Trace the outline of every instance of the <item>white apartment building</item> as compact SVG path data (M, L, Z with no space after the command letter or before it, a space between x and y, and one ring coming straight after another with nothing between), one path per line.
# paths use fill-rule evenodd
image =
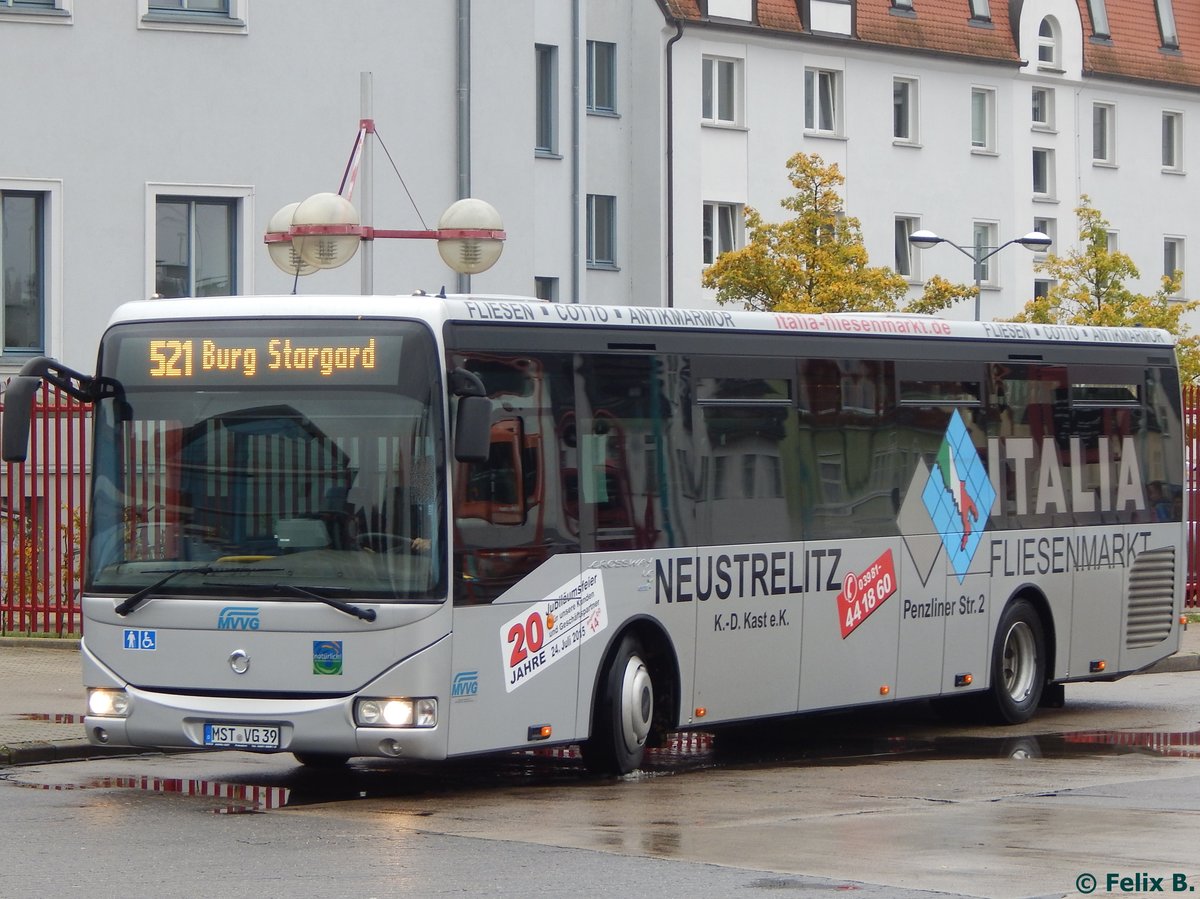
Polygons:
M320 191L338 191L362 118L376 125L369 177L360 177L353 199L376 229L428 229L459 196L479 196L499 209L508 238L496 267L465 281L446 269L429 241L374 241L369 278L376 293L470 289L579 302L712 307L716 300L699 285L705 263L742 242L745 206L778 219L788 157L801 150L838 164L845 177L846 211L859 219L872 263L904 271L916 290L933 273L970 284L974 247L995 248L1036 228L1065 253L1076 239L1075 205L1084 193L1111 223L1111 238L1143 271L1137 289L1152 292L1167 269L1184 271L1182 297L1200 290L1188 266L1188 244L1200 240L1195 212L1200 149L1187 133L1200 119L1200 7L1169 0L469 0L398 4L388 0L0 0L0 52L11 78L0 99L0 288L2 299L0 377L42 352L89 370L104 322L119 302L161 294L358 293L364 284L363 259L294 281L271 264L261 237L276 210ZM983 318L1010 316L1040 288L1032 253L1011 245L981 268ZM911 249L905 238L916 229L932 230L962 248ZM961 303L947 314L969 318L975 310Z

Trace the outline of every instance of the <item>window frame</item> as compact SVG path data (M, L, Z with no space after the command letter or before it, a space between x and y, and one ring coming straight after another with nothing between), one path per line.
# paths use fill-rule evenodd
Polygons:
M1182 111L1172 110L1162 110L1162 168L1164 172L1175 173L1183 173L1183 127L1184 117ZM1168 121L1175 123L1171 127L1171 133L1168 141L1167 126ZM1172 158L1168 161L1168 144Z
M1056 131L1055 105L1056 93L1055 88L1042 85L1034 85L1031 89L1031 118L1032 126L1035 130L1048 131ZM1037 116L1039 105L1037 98L1040 93L1045 100L1042 104L1043 118L1039 120Z
M919 216L898 214L894 218L894 265L896 272L910 284L920 284L922 279L920 262L921 252L913 247L909 239L914 232L921 229Z
M1056 196L1055 151L1051 148L1039 147L1032 147L1032 154L1032 193L1036 199L1053 200ZM1043 164L1041 174L1042 182L1039 186L1039 158L1043 159Z
M1051 240L1051 247L1056 246L1057 242L1057 219L1052 217L1039 216L1035 216L1033 220L1033 230L1046 234ZM1034 251L1033 255L1035 259L1043 259L1049 254L1049 248L1042 248Z
M893 142L907 145L917 145L920 139L919 126L919 81L913 76L893 76ZM903 87L903 107L898 100L898 91ZM900 134L901 126L906 133Z
M586 264L588 269L618 270L616 249L617 237L616 212L616 196L612 195L588 193L586 200ZM597 227L598 205L607 208L607 221L603 236L608 245L608 256L604 257L599 254L601 233Z
M705 266L712 265L723 254L740 248L742 244L742 204L706 200L703 204L702 221L702 262Z
M612 116L617 114L616 43L588 39L587 44L587 86L586 107L587 113ZM608 71L605 78L597 77L604 74L604 70L598 67L599 54L603 47ZM597 95L602 92L597 87L603 84L608 103L597 102Z
M701 121L704 125L720 127L736 127L741 124L742 104L743 59L713 54L704 54L702 58ZM723 101L727 96L729 106L728 115L724 114ZM722 89L727 86L727 92Z
M63 182L57 179L0 178L0 193L39 194L41 198L41 232L39 236L41 247L41 329L42 347L4 349L3 310L0 310L0 356L6 359L23 360L35 355L53 355L60 352L63 344L63 295L62 286L64 274L62 194Z
M558 158L558 139L559 133L558 110L558 46L535 43L535 72L534 83L535 129L534 155L543 157Z
M1108 101L1094 101L1092 105L1092 162L1094 166L1113 167L1117 166L1116 153L1116 105Z
M1185 275L1185 237L1174 235L1165 235L1163 241L1163 277L1173 277L1175 271L1180 272L1180 289L1171 296L1180 296L1183 292L1183 283ZM1173 260L1174 264L1173 268L1168 272L1168 260Z
M73 14L74 0L49 0L36 6L13 6L13 0L0 0L0 17L6 22L34 24L49 24L68 25L73 24Z
M1093 37L1107 41L1111 36L1105 4L1106 0L1087 0L1087 5L1091 21Z
M249 0L228 0L228 11L190 10L185 7L187 0L179 0L181 9L154 9L151 4L162 0L138 0L138 28L142 30L154 30L233 34L248 34L248 12Z
M1161 47L1168 50L1179 50L1179 36L1176 21L1173 10L1172 0L1155 0L1155 7L1156 19L1160 33Z
M973 277L978 280L981 287L998 287L994 269L991 263L993 257L981 258L994 250L998 245L999 226L997 222L985 220L975 220L972 225L972 242L971 249L974 255L973 262ZM987 243L980 243L981 234Z
M844 70L823 66L806 66L804 73L804 131L807 136L828 137L842 137L844 133L843 97L844 99ZM829 110L824 109L822 101L828 98Z
M236 203L234 219L238 231L233 237L233 248L231 259L234 268L233 279L235 283L231 295L242 295L247 288L254 283L254 240L253 209L254 187L241 185L215 185L153 182L146 185L145 223L146 244L145 297L155 296L157 289L157 212L160 199L179 198L194 200L224 200Z
M1052 16L1044 16L1039 23L1037 41L1037 64L1039 69L1054 71L1061 71L1061 30L1056 19Z
M996 88L974 85L971 89L971 105L970 109L971 129L971 151L976 154L995 155L997 143ZM978 117L977 100L982 100L982 118ZM981 140L977 134L977 128L981 125L984 133Z
M971 21L990 22L991 20L989 0L969 0L970 16Z

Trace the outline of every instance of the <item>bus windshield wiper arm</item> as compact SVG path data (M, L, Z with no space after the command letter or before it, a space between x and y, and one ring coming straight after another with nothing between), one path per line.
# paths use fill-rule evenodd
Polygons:
M324 603L338 610L368 622L374 621L378 615L374 609L366 609L305 588L290 584L276 583L270 588L275 592L287 594L295 597L310 599Z
M191 568L180 568L172 570L158 580L138 590L114 608L115 613L123 617L133 611L146 599L170 581L183 574L194 574L203 575L244 572L248 569L240 568L205 566ZM281 569L253 569L257 572L283 570Z

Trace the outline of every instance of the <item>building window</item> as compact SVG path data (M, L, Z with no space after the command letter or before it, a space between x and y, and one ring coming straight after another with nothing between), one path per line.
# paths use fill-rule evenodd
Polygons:
M990 21L990 9L988 0L970 0L970 18L975 20Z
M1039 26L1038 41L1038 62L1040 67L1057 69L1059 65L1059 38L1057 24L1053 18L1048 16L1042 19Z
M535 276L535 296L539 299L554 302L558 301L559 297L559 279L556 277L542 276Z
M896 216L894 230L894 263L896 272L911 282L920 281L919 258L919 252L915 251L909 239L914 232L920 229L919 219L915 217L903 216Z
M702 92L702 118L705 122L724 125L734 125L738 123L739 109L738 103L740 60L725 58L704 56L702 66L703 79Z
M980 151L995 152L995 89L975 87L971 93L971 132L972 148Z
M40 191L0 190L0 314L2 318L4 352L41 351L45 349L45 324L47 268L46 235L46 194Z
M1177 237L1169 237L1164 239L1164 260L1163 273L1164 277L1174 278L1177 272L1182 277L1184 259L1183 255L1184 247L1184 239Z
M1162 47L1170 49L1177 49L1179 45L1177 31L1173 11L1172 0L1155 0L1156 13L1160 32Z
M230 198L174 196L164 194L156 196L155 258L155 295L162 297L194 297L236 295L239 291L239 200Z
M805 70L805 127L807 131L828 134L841 134L841 106L842 72L835 70L809 68Z
M1055 283L1053 280L1043 279L1034 279L1033 295L1035 299L1042 299L1048 296Z
M616 112L616 97L615 44L588 40L587 47L588 78L587 83L587 108L589 112L612 113Z
M1114 105L1106 103L1093 103L1093 162L1106 165L1115 165L1115 125L1116 111Z
M703 263L710 266L722 254L738 248L740 241L741 210L738 205L723 203L705 203L703 207Z
M616 262L615 257L615 196L588 194L587 199L587 236L587 264L592 267L615 267Z
M1182 170L1182 141L1183 117L1181 112L1162 112L1162 167L1166 170L1178 172Z
M10 21L58 24L70 24L74 0L0 0L0 17L12 13Z
M1053 198L1055 194L1054 150L1042 148L1034 148L1032 152L1033 174L1033 193L1037 196L1047 198Z
M139 28L175 30L246 33L245 6L248 0L140 0Z
M1054 247L1057 242L1057 220L1053 218L1043 217L1035 217L1033 221L1033 230L1046 235L1051 241L1050 247ZM1046 248L1035 252L1035 257L1044 257L1050 248Z
M1055 92L1052 88L1042 87L1033 87L1031 92L1032 106L1031 116L1034 127L1041 129L1052 130L1055 124L1055 111L1054 106Z
M1109 252L1119 252L1119 232L1112 230L1107 230L1104 235L1104 249Z
M973 226L973 247L976 260L974 275L979 284L994 285L990 258L984 259L996 246L997 224L988 222L975 222Z
M973 246L976 260L975 267L975 278L980 284L994 286L993 276L990 258L984 259L997 245L997 224L988 222L975 222L973 226Z
M897 140L915 144L919 140L918 127L917 81L909 78L893 78L893 137Z
M552 155L557 154L557 47L546 45L535 45L535 119L535 154Z
M1110 35L1109 26L1106 11L1105 0L1088 0L1087 4L1091 20L1093 36L1098 38L1107 39Z

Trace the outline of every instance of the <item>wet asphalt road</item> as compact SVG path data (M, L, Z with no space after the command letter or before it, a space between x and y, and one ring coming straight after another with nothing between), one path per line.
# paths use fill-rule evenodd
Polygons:
M1066 709L1044 710L1026 726L998 729L944 723L920 704L867 715L841 714L721 733L685 735L626 779L590 778L571 751L503 755L430 766L365 761L334 773L301 769L287 756L228 754L151 755L8 768L0 782L7 833L22 836L0 844L3 895L114 891L130 896L261 896L310 890L352 896L472 894L717 896L740 895L976 896L1005 897L1080 895L1096 877L1095 895L1160 895L1133 887L1200 887L1200 672L1143 675L1114 683L1071 686ZM77 889L61 874L66 869L87 871Z

